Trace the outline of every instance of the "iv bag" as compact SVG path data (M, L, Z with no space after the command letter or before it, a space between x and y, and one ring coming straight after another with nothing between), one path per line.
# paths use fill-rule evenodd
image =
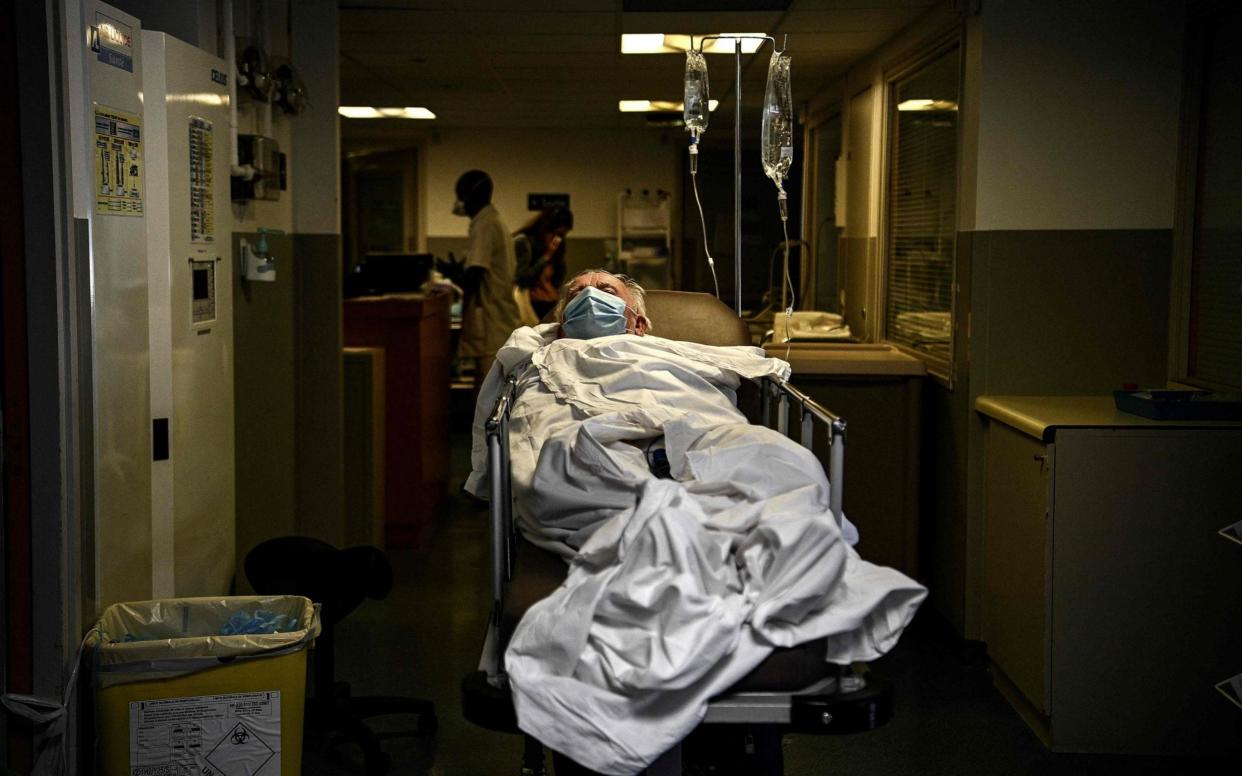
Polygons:
M790 74L790 56L774 52L770 61L765 97L762 127L762 163L765 174L780 188L791 167L793 159L793 119Z
M687 51L684 82L684 122L687 129L696 138L706 130L709 117L709 90L707 64L703 54L693 49Z

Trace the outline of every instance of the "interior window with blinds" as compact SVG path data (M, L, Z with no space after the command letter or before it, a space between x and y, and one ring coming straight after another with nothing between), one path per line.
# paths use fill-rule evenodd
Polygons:
M1242 149L1238 142L1238 130L1242 123L1242 103L1238 98L1238 84L1242 83L1242 49L1236 44L1242 32L1242 11L1234 9L1215 20L1211 27L1203 84L1199 145L1196 210L1193 225L1187 373L1191 381L1213 387L1242 389Z
M954 48L890 86L890 160L886 192L885 327L886 339L922 354L931 370L948 373L953 353L953 285L956 227L956 184L959 84L958 49Z

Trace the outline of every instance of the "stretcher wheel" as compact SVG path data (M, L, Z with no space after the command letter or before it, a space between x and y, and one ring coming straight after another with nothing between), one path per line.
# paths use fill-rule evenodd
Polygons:
M495 687L488 682L486 672L477 671L467 675L461 683L463 714L468 721L486 729L508 733L519 733L510 691L507 685L500 688Z
M816 695L794 695L790 718L792 730L799 732L825 735L858 733L870 731L887 724L893 717L893 689L891 683L869 674L866 688L851 692Z

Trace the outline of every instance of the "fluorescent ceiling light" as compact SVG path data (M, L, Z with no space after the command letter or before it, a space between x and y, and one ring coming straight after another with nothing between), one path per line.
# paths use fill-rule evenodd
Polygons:
M621 51L625 54L642 54L667 53L664 48L664 35L660 33L653 34L621 34Z
M436 115L424 107L384 107L378 108L363 106L340 106L337 111L342 117L360 119L389 118L414 119L434 119Z
M684 112L684 106L683 102L667 101L635 100L620 100L619 105L620 112ZM709 111L714 111L720 102L716 100L709 100Z
M957 102L946 100L920 99L909 99L903 101L897 105L898 111L955 111L959 108Z
M692 41L701 40L705 35L646 33L642 34L622 34L621 52L627 54L683 53L691 48ZM763 43L763 33L720 33L720 35L742 38L741 45L743 53L751 54L757 51ZM726 39L713 39L703 43L702 48L704 53L733 54L735 49L735 41Z
M227 105L227 96L221 94L206 92L201 93L171 94L166 97L169 103L185 103L216 106L222 106Z

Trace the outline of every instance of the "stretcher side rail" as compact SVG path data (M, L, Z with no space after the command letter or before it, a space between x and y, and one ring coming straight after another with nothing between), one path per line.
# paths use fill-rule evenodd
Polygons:
M827 473L830 486L830 507L839 527L843 524L844 461L847 430L846 421L828 410L809 396L787 382L770 377L764 377L761 411L763 425L771 427L770 418L771 400L775 398L778 405L777 431L792 438L789 429L790 404L799 405L800 432L798 441L809 450L814 451L814 425L816 421L824 425L829 443L829 469Z
M489 482L489 512L492 604L484 646L479 668L486 673L488 684L500 688L506 683L502 668L503 646L500 642L501 619L503 611L505 584L511 577L516 537L514 533L509 441L509 422L513 403L516 397L516 374L511 374L506 379L503 387L485 423Z

